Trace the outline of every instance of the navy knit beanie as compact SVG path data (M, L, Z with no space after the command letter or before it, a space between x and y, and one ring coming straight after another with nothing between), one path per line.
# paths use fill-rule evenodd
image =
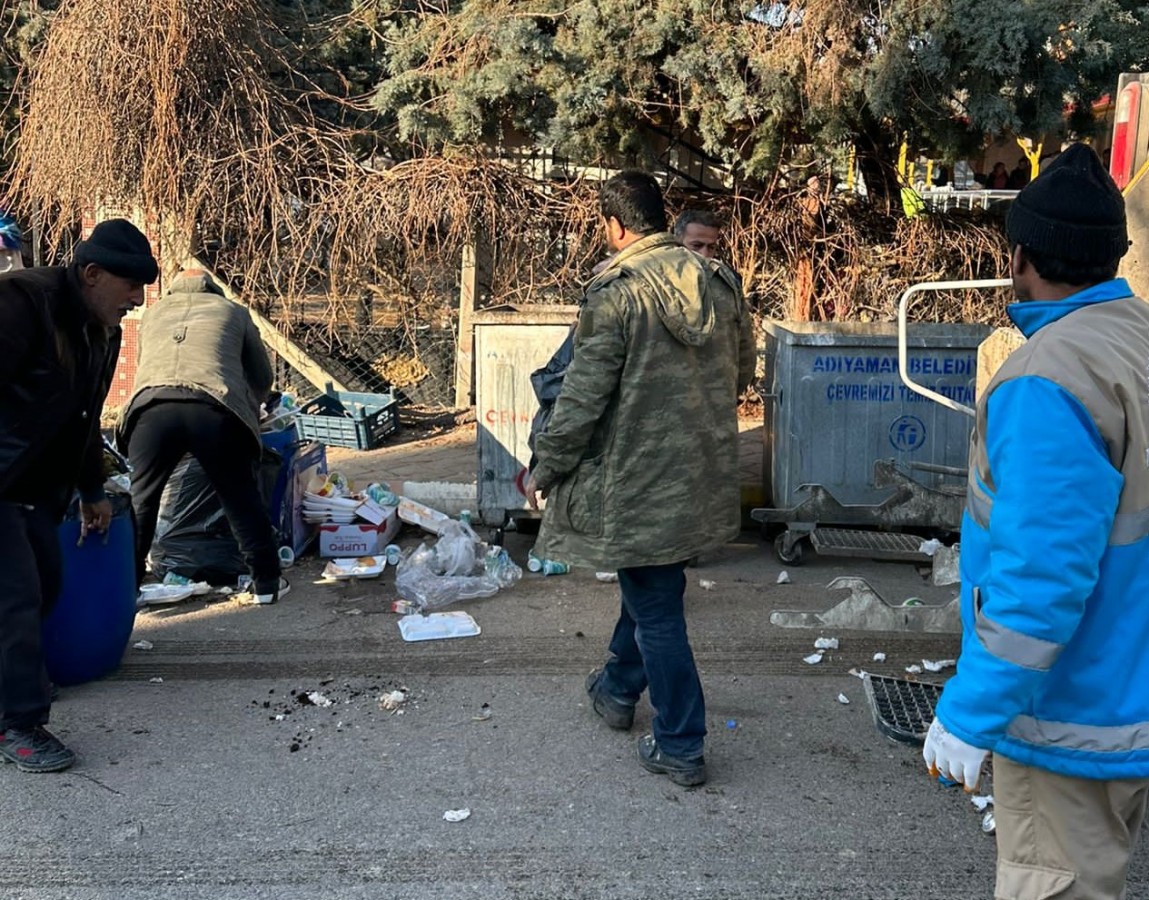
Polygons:
M1009 208L1006 225L1009 241L1047 256L1083 265L1102 265L1114 262L1124 256L1129 248L1124 199L1094 151L1085 144L1075 143L1060 153L1047 169L1018 193Z
M73 251L73 262L81 267L90 264L94 264L114 275L144 284L151 284L158 278L159 269L146 236L130 222L124 219L110 219L96 225L89 238L78 243Z

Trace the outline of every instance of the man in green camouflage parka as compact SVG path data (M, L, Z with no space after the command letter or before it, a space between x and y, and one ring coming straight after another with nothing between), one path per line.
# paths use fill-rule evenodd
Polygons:
M755 372L755 341L737 275L725 265L698 257L668 233L662 195L655 180L642 172L623 172L603 184L599 198L609 246L618 253L589 286L575 336L574 354L547 430L536 439L537 463L527 492L533 504L536 490L548 499L536 555L618 573L623 604L606 665L588 676L587 687L594 710L614 728L630 729L637 699L648 686L654 710L653 733L639 740L639 762L685 786L705 781L703 741L706 732L703 694L687 635L683 604L686 561L731 540L740 524L736 403Z

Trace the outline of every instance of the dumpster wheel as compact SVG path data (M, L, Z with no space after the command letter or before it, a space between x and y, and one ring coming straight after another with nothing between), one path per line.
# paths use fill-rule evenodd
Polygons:
M775 551L780 561L787 565L797 566L803 564L804 544L809 534L797 533L788 530L775 539Z

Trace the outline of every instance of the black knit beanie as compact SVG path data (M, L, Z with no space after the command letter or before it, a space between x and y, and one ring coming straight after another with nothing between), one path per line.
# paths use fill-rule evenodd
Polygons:
M76 245L73 254L73 262L80 266L94 264L117 276L145 284L152 284L158 277L159 269L146 236L130 222L124 219L110 219L97 224L89 237Z
M1085 144L1075 143L1060 153L1047 169L1020 191L1009 207L1006 226L1009 241L1047 256L1083 265L1102 265L1116 261L1125 255L1129 248L1124 199L1094 151Z

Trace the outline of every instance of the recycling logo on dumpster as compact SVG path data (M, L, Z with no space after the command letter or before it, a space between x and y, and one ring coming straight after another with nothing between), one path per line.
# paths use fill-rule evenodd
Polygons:
M926 428L921 420L913 416L906 415L898 418L891 425L889 435L892 446L899 452L908 452L917 450L924 444L926 437Z

